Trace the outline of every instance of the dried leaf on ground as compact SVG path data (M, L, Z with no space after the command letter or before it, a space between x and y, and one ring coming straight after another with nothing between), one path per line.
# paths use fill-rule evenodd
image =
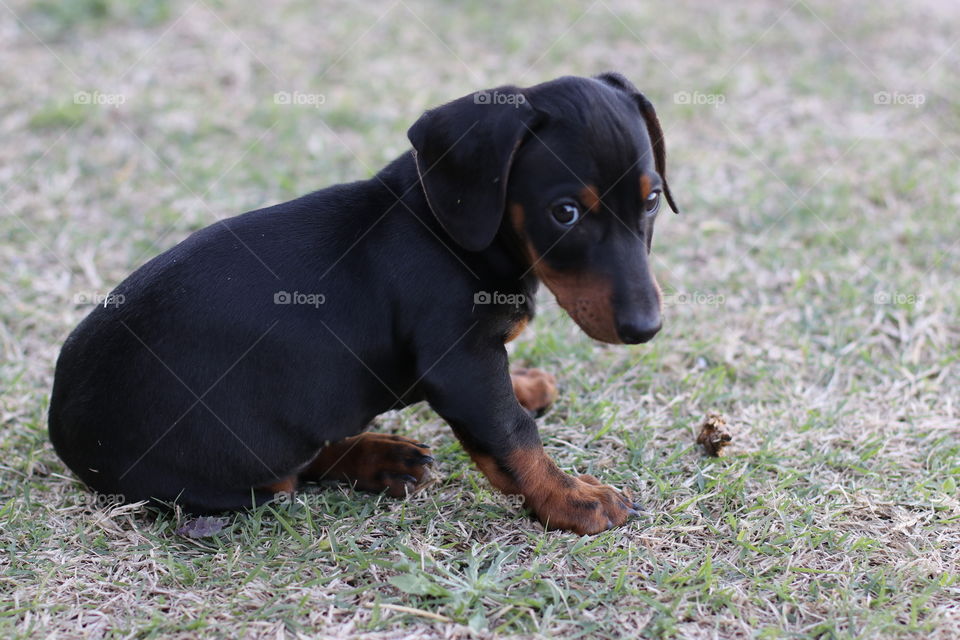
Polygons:
M701 426L696 442L703 447L707 455L717 457L721 456L724 448L730 444L732 440L732 436L727 429L727 424L725 418L719 414L709 414Z

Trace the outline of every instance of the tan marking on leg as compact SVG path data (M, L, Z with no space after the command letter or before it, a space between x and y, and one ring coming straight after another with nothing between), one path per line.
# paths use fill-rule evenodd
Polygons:
M633 504L630 498L612 487L600 484L593 476L574 477L562 472L546 454L542 447L520 448L510 453L504 462L498 462L490 455L471 453L472 458L494 487L507 494L523 495L527 506L547 528L567 530L583 535L596 533L624 524L633 512Z

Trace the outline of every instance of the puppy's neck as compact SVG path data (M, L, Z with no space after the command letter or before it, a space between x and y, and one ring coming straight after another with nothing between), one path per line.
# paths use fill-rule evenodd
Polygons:
M482 267L485 274L499 281L512 281L524 289L536 290L537 282L519 239L507 222L508 216L503 214L504 222L490 246L478 252L471 252L462 248L450 237L430 210L420 179L412 151L407 151L396 158L379 172L372 180L380 183L391 200L398 198L402 201L394 207L395 215L414 216L467 264L477 264Z

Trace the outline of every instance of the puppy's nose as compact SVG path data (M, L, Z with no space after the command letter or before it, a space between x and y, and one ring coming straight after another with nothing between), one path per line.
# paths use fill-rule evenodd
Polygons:
M617 327L617 332L621 341L626 344L636 344L648 342L658 333L662 326L661 318L658 314L657 316L646 318L635 318L618 322Z

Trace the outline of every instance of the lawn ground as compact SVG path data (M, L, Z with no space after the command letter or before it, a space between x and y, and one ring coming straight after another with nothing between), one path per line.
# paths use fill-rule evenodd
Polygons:
M7 637L234 637L935 638L960 638L960 287L960 126L960 7L950 2L694 2L396 2L34 1L0 0L0 421L0 635ZM371 173L408 147L404 131L424 109L486 86L535 83L565 74L593 74L611 68L627 74L656 104L665 129L671 185L683 212L659 221L652 262L666 294L665 328L649 346L612 348L590 341L544 294L539 318L512 348L514 361L554 371L563 384L558 404L540 423L546 446L561 466L635 491L647 514L594 538L545 531L487 485L434 412L419 406L382 417L379 427L430 442L438 458L436 482L404 501L334 489L231 518L220 535L195 540L175 534L183 519L95 501L56 458L46 436L46 414L54 362L63 339L95 302L140 263L217 219ZM711 410L727 415L735 437L726 457L706 458L695 447L696 425Z

